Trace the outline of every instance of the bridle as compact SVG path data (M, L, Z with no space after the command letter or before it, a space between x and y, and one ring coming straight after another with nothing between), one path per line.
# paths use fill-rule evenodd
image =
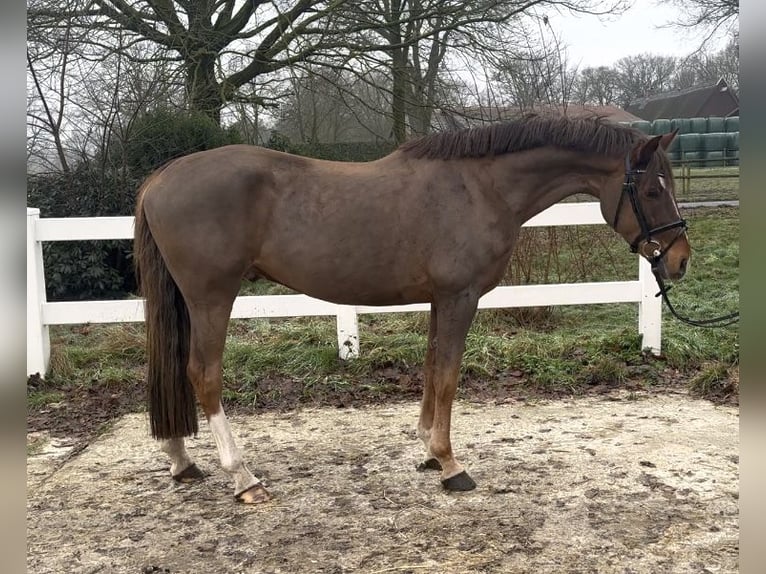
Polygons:
M638 182L637 177L646 173L645 169L632 168L630 162L630 155L628 154L625 160L626 171L612 226L615 231L625 196L629 198L633 212L639 225L640 233L630 244L631 252L635 253L639 252L639 245L643 242L641 254L648 259L654 269L676 241L687 230L687 223L679 214L677 221L651 228L641 207L638 195ZM663 248L660 242L652 237L656 235L674 229L680 229L672 240ZM657 177L664 177L664 173L659 172ZM679 213L678 208L676 203L676 213Z
M691 326L704 327L721 327L730 325L738 321L740 312L735 312L709 319L695 320L679 315L671 303L667 294L671 287L666 285L659 272L659 264L675 242L684 234L687 228L687 223L680 215L677 203L675 204L678 220L654 227L650 226L642 209L638 195L638 177L646 173L645 169L632 168L630 161L630 153L625 158L625 175L612 226L616 230L619 217L624 199L627 195L641 232L630 244L631 253L639 253L639 247L641 254L650 262L652 271L660 290L655 296L661 296L671 312L677 319ZM679 230L670 242L664 247L654 236L673 229ZM663 173L659 172L657 177L664 177Z

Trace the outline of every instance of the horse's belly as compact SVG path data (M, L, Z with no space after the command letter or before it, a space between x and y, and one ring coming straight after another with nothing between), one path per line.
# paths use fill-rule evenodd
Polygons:
M426 272L413 265L404 270L400 264L388 262L377 264L349 256L345 258L326 258L318 257L302 260L286 257L275 263L264 261L256 262L255 267L266 277L301 293L324 300L340 304L376 306L428 302L432 299Z

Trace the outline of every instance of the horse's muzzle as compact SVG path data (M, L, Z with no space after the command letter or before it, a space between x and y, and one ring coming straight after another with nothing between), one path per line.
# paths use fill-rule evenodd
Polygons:
M652 265L653 272L659 275L664 280L677 281L683 278L686 273L688 267L689 261L688 257L684 257L679 259L675 265L668 265L664 258Z

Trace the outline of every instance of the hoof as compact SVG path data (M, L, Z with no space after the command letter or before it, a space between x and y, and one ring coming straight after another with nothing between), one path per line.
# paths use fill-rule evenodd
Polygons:
M443 488L450 491L469 491L475 489L476 484L472 478L464 470L458 474L441 481Z
M425 461L420 463L416 467L417 472L423 472L429 470L434 470L441 471L442 467L438 459L434 458L430 458Z
M177 482L182 483L186 483L195 482L203 479L204 475L197 465L193 463L182 471L171 478Z
M271 496L262 484L259 483L240 493L235 495L235 501L246 504L258 504L268 502L271 498Z

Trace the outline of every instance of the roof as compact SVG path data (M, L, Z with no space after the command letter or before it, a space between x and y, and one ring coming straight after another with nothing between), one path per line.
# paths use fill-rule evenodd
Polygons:
M480 125L490 122L510 120L521 117L529 113L564 115L571 118L594 117L602 117L613 122L630 122L642 119L618 107L610 105L604 106L570 103L565 106L561 105L539 105L530 109L524 109L512 106L497 106L493 107L479 106L467 107L459 111L448 111L444 110L435 112L433 118L434 127L438 130L452 130Z
M645 120L652 121L659 118L669 119L678 118L706 117L712 115L724 117L739 114L739 102L737 97L722 77L718 83L665 92L636 100L627 106L627 110Z

